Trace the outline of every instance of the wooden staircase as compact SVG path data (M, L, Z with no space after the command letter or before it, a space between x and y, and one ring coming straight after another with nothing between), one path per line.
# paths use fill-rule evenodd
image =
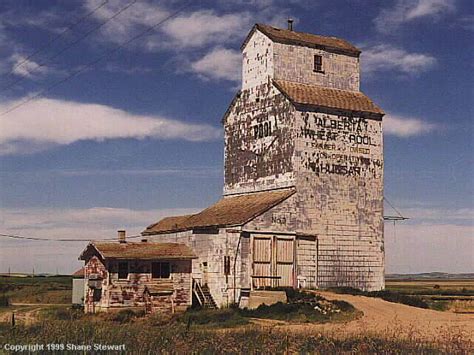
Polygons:
M216 303L211 294L209 289L207 285L201 285L200 280L193 279L193 292L201 307L211 309L216 309L218 308Z

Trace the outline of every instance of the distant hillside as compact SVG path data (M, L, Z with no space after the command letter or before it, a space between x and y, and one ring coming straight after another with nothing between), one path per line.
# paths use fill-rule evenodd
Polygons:
M474 273L460 273L456 274L452 273L436 272L431 272L427 273L407 274L389 274L385 275L387 280L396 280L401 279L405 280L414 279L428 279L426 280L433 279L474 279Z

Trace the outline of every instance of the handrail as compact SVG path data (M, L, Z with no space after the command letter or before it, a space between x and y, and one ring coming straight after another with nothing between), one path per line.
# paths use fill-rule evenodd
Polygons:
M201 287L200 283L197 279L193 279L193 291L194 291L201 306L203 306L205 299L204 293Z

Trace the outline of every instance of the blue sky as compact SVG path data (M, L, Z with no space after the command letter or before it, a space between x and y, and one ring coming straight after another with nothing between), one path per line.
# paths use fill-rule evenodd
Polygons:
M220 198L223 181L223 136L220 120L240 83L240 45L254 23L259 22L285 27L288 16L295 18L295 30L345 38L362 49L362 90L387 112L385 120L385 195L410 221L386 226L386 248L387 272L414 272L429 271L474 272L474 236L472 223L474 214L473 113L473 42L474 18L472 2L468 0L393 0L281 1L273 0L195 1L151 32L110 55L113 49L170 16L185 5L184 1L103 0L77 1L4 1L0 5L0 232L51 238L110 238L123 226L133 235L165 215L191 212L205 207ZM55 272L70 272L80 264L76 260L84 243L32 242L0 239L0 270ZM79 74L47 91L42 92L78 70ZM102 57L96 64L85 69L85 65ZM44 93L36 99L21 104L39 93ZM396 213L387 206L386 214ZM50 258L54 247L56 258Z

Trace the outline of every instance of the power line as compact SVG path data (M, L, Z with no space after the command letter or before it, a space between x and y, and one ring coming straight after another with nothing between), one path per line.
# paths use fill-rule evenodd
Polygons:
M46 44L35 51L13 66L8 76L12 76L15 69L21 66L28 61L33 57L49 47L66 33L91 16L100 9L107 4L109 0L105 0L101 4L92 10L88 13L81 17L75 22L68 26L54 37L49 40Z
M62 242L89 242L93 241L93 239L79 239L75 238L69 239L63 239L65 238L59 239L47 238L28 236L23 236L19 235L7 234L0 233L0 236L3 237L13 239L27 240L34 241L39 241ZM116 238L104 238L102 239L94 239L94 240L101 241L115 241L118 239ZM131 239L142 238L144 237L140 235L133 235L131 236L127 236L127 239Z
M178 10L159 22L154 25L149 27L135 36L112 49L108 51L101 56L94 60L86 64L77 70L71 73L63 79L47 87L36 94L2 112L0 115L1 116L5 115L15 110L29 102L37 99L47 92L65 82L73 78L87 69L95 65L104 59L110 56L137 39L142 37L150 33L163 24L167 21L175 17L184 10L191 5L191 1L190 1Z
M111 17L106 20L85 33L80 37L75 40L68 45L64 47L53 55L49 57L44 61L38 64L39 65L33 69L33 71L43 67L47 64L52 60L56 58L75 45L80 42L94 32L95 32L104 26L109 22L114 19L137 2L137 0L133 0L125 6L115 13ZM26 76L19 78L10 84L6 86L1 88L0 90L7 90L26 79Z

